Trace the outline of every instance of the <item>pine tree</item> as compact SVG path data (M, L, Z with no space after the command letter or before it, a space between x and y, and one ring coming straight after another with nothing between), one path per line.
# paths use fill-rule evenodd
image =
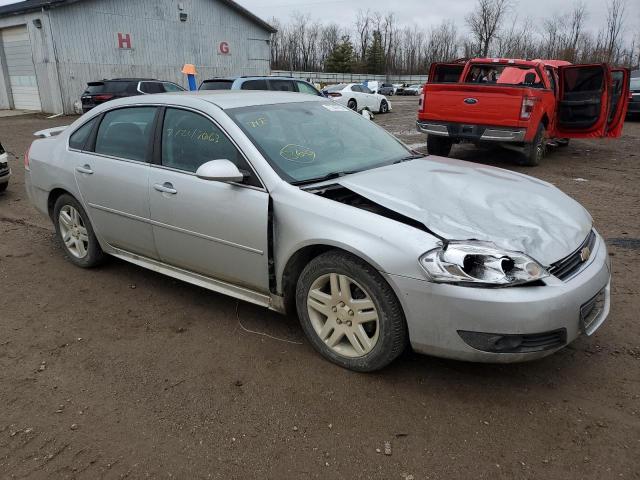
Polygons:
M329 55L326 60L325 70L328 72L337 73L350 73L354 55L354 49L349 37L344 35L341 40L341 41Z
M367 50L366 60L367 68L367 73L376 74L385 74L385 54L382 42L382 36L380 31L377 30L373 32L372 42Z

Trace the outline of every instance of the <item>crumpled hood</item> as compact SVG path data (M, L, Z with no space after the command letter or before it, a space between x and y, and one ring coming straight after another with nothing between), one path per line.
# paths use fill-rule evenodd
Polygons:
M581 205L549 183L521 174L494 167L438 157L429 157L366 171L344 177L337 183L372 201L420 222L436 234L448 240L477 240L490 241L503 248L523 252L547 266L573 253L584 240L592 227L592 220L589 214Z

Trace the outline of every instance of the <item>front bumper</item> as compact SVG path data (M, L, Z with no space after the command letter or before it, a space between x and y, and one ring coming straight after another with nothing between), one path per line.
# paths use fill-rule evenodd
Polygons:
M419 120L417 123L417 131L428 134L472 141L517 142L524 142L527 131L525 128L518 128L496 127L482 125L451 123L445 123Z
M566 282L551 276L544 280L545 286L527 286L487 289L440 284L396 275L385 274L386 278L396 291L404 309L412 347L418 352L437 356L469 361L506 363L530 360L547 356L570 343L583 333L591 336L602 324L608 315L610 306L610 266L605 241L598 235L592 258ZM534 338L563 330L562 341L551 348L513 353L493 353L472 347L459 332L474 332L501 335L515 335ZM598 316L585 325L580 312L600 293L603 300Z

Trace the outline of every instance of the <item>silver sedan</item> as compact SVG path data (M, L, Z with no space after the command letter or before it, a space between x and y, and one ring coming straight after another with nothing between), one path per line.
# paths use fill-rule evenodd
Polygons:
M579 204L545 181L496 168L415 153L374 123L329 100L291 93L230 91L154 95L117 100L93 109L68 127L42 131L25 158L27 191L35 207L51 218L70 261L81 267L94 267L110 255L206 288L282 312L296 312L312 346L330 361L359 372L380 369L395 359L408 345L422 353L470 361L511 362L543 357L567 345L581 334L592 335L609 313L610 268L605 243L593 227L591 217Z

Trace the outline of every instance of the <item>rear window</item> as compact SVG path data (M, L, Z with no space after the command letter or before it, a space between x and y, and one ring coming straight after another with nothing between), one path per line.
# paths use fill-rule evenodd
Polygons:
M331 92L336 92L344 90L347 86L347 84L338 84L336 85L332 85L325 88L326 91Z
M279 91L284 91L295 92L294 82L290 80L269 80L270 86L270 90Z
M233 80L211 80L209 81L204 81L201 85L199 90L228 90L232 88Z
M73 149L82 150L84 149L88 139L95 124L98 118L96 117L83 125L78 129L70 136L69 143L69 147Z
M93 94L104 93L121 93L126 91L128 86L132 82L120 81L110 81L106 82L94 82L88 83L87 89L87 93Z
M483 65L473 65L467 74L465 81L467 83L472 83L489 84L507 86L527 86L535 88L542 88L543 84L537 70L534 68L526 66L509 65L491 64Z

